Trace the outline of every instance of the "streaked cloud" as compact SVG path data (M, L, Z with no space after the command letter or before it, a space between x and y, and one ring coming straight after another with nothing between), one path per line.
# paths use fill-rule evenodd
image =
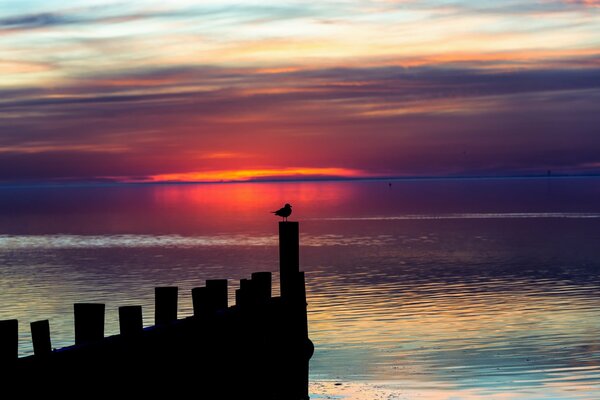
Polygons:
M58 25L63 25L72 21L59 14L45 13L40 14L21 15L14 17L9 17L0 19L0 29L5 30L14 30L33 29Z

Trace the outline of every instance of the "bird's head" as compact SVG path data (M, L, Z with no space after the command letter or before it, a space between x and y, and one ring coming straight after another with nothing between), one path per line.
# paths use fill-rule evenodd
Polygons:
M291 208L291 205L288 203L286 203L284 207L287 208Z

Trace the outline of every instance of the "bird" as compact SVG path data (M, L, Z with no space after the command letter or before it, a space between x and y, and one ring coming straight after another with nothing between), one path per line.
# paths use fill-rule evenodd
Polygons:
M292 211L291 207L293 207L290 204L286 203L283 208L280 209L276 211L273 211L272 213L283 218L284 221L287 221L287 218L291 215Z

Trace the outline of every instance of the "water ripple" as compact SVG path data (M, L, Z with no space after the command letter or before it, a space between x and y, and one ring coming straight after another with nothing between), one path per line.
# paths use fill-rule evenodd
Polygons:
M54 235L0 235L0 250L59 249L127 248L182 248L226 246L276 246L278 242L276 236L240 235L217 235L203 236L163 235L124 234L114 235L86 235L56 234ZM306 247L341 246L379 246L394 243L396 239L389 235L378 235L374 236L364 235L349 236L328 234L322 235L302 235L302 245Z

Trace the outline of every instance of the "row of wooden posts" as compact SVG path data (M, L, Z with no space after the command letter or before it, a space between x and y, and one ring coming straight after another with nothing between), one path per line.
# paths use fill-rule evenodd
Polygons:
M93 368L118 369L118 363L128 362L143 369L148 360L160 360L160 367L168 373L166 364L184 360L186 356L176 354L171 342L179 341L184 348L176 351L184 353L188 350L193 357L202 357L216 365L222 363L223 353L218 354L211 346L232 346L231 341L239 341L237 354L247 359L238 364L248 366L248 371L232 371L231 379L244 381L252 387L243 393L258 393L266 399L308 399L308 360L314 351L308 335L304 273L299 270L299 231L298 222L279 222L280 276L280 297L272 297L272 272L254 272L249 279L242 279L235 293L235 306L228 305L228 281L224 279L207 280L205 286L192 289L193 316L181 320L177 318L178 304L178 286L155 287L155 325L143 328L142 305L124 306L118 308L120 334L104 338L105 304L91 303L74 303L75 345L56 350L52 350L49 320L31 322L31 332L34 356L18 358L18 323L16 319L0 321L0 367L7 370L14 364L16 370L47 371L55 365L72 372L78 369L71 364L88 362ZM270 396L268 386L260 385L258 372L251 369L259 366L283 383ZM157 354L154 358L148 358L151 353ZM295 387L287 392L286 386ZM210 372L206 365L202 369ZM206 332L212 328L215 333Z
M75 345L82 345L104 339L105 311L105 304L97 303L74 303L74 314ZM217 312L228 308L228 279L222 279L206 280L206 286L191 289L194 316L198 317ZM256 272L251 274L251 279L241 279L240 288L236 290L236 306L241 306L264 303L271 298L272 286L272 272ZM173 286L155 288L155 325L160 326L177 321L178 305L178 287ZM15 361L18 357L18 319L0 320L0 363L5 364ZM129 336L136 335L143 331L143 314L141 305L130 305L118 307L120 335ZM40 357L46 356L52 352L49 320L43 320L30 323L34 355Z

